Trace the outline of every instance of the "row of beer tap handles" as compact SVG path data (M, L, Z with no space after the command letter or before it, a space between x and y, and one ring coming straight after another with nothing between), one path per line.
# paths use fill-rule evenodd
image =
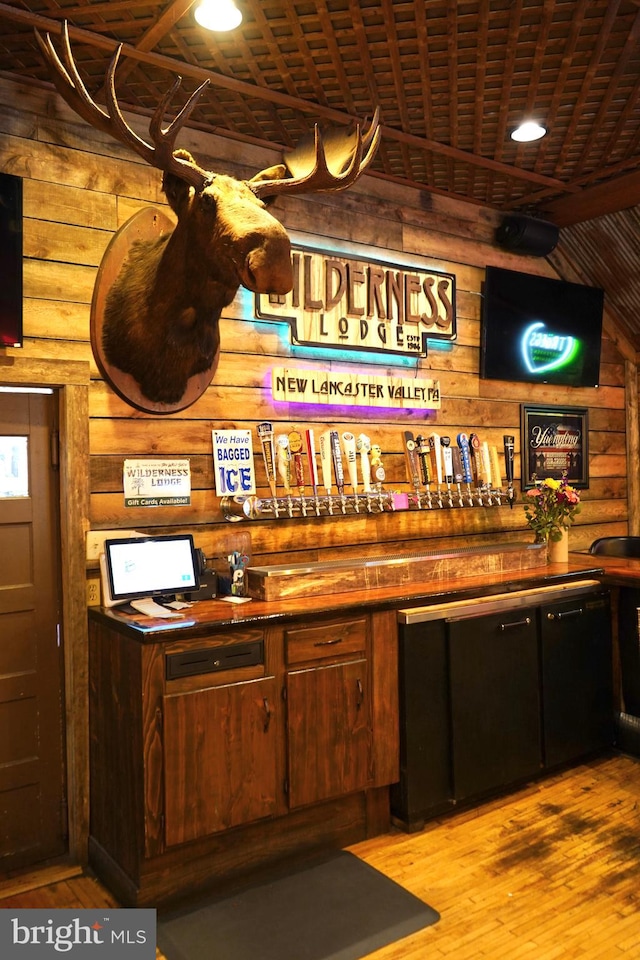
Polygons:
M306 485L303 457L306 453L311 488L316 502L323 488L325 497L332 498L335 484L338 496L344 500L348 486L356 502L360 494L370 497L382 493L385 474L381 448L362 432L357 437L349 431L326 430L319 434L320 476L318 472L315 430L309 429L275 435L272 424L264 421L257 428L268 482L273 501L277 504L279 478L286 498L305 497ZM504 498L512 506L515 499L513 482L514 436L503 436L506 480L506 493L503 489L497 448L481 441L475 433L458 433L455 446L449 437L431 433L427 438L405 430L403 437L408 481L412 488L412 505L419 508L500 504Z
M420 435L414 438L413 432L405 431L403 435L408 480L415 492L418 506L434 507L476 505L484 506L499 505L506 499L511 508L516 498L514 483L514 435L504 435L503 439L506 483L504 488L497 446L479 440L478 434L457 433L455 446L450 437L432 433L427 438Z

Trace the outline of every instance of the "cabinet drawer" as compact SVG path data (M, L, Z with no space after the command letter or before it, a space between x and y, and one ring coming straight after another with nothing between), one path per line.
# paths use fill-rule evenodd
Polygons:
M365 652L366 646L366 619L362 619L325 624L314 627L297 628L285 631L286 660L288 665L331 658Z

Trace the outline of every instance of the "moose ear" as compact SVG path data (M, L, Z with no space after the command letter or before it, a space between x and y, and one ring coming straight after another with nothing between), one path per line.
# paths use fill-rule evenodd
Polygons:
M190 188L189 182L173 172L164 172L162 182L162 188L171 207L178 217L180 217L186 206L189 200ZM174 150L174 156L191 164L196 167L194 159L190 153L184 149Z
M261 171L251 178L247 183L252 184L270 180L280 180L285 179L288 175L287 167L283 164L278 164Z

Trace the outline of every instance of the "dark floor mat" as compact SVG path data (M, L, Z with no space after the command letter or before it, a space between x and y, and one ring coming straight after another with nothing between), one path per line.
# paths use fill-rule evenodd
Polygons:
M357 960L384 946L436 922L440 915L425 903L351 853L341 851L278 875L226 898L216 897L158 917L158 945L168 960Z

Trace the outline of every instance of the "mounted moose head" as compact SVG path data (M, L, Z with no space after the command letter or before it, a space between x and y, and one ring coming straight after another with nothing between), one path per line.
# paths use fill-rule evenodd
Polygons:
M84 120L135 150L147 162L163 171L162 187L178 220L173 232L134 244L106 296L100 348L108 364L131 376L142 392L141 408L166 413L181 407L190 379L210 370L209 383L219 354L219 320L222 309L232 301L240 284L257 293L286 294L293 284L289 237L281 223L268 212L264 200L280 195L342 190L354 183L373 160L379 141L378 110L365 136L358 126L353 134L331 132L323 138L316 124L313 145L304 142L284 158L284 164L273 166L244 181L201 169L187 150L173 150L176 136L191 114L208 82L202 83L167 128L162 128L163 117L182 80L178 78L159 104L148 125L152 144L142 140L127 124L117 103L114 77L122 46L114 54L107 74L105 111L90 97L73 60L66 23L63 25L61 60L49 36L36 35L58 92Z

